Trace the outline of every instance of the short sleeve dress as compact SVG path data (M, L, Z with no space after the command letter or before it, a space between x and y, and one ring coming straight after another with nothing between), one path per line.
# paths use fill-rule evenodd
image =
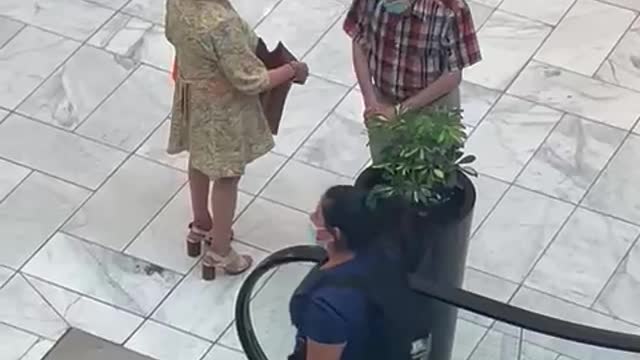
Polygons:
M175 87L168 150L169 155L188 151L190 155L190 165L213 179L243 175L246 165L269 152L275 144L260 104L259 95L269 88L268 71L255 54L258 37L227 0L167 0L166 37L176 50L177 76Z

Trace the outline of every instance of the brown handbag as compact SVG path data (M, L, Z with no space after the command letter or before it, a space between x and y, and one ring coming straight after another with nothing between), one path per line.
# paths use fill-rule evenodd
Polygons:
M287 97L292 84L291 82L287 82L279 86L265 92L260 95L263 110L272 134L277 135L282 117ZM273 51L269 51L263 40L259 38L259 42L256 51L256 55L265 65L267 69L274 69L297 60L293 54L280 41Z

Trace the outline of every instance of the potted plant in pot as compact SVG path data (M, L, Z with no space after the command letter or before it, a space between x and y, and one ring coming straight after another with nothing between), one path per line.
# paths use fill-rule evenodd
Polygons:
M467 137L460 110L435 109L421 112L398 112L396 118L388 121L382 118L372 119L369 128L371 138L383 136L389 145L381 149L373 165L367 168L356 180L356 186L368 190L371 206L384 206L386 198L400 199L405 205L405 223L409 225L398 236L407 239L413 256L411 270L419 275L448 286L461 287L463 279L473 212L476 199L475 189L469 177L478 175L469 165L476 159L473 155L464 155L463 149ZM445 360L450 359L457 317L456 310L443 304L433 304L428 314L423 314L433 325L430 360Z

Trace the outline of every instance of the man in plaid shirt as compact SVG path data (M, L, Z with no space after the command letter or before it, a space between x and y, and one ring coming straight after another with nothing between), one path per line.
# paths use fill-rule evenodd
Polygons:
M354 0L344 23L344 29L353 41L353 59L354 67L365 105L365 118L378 114L392 120L398 106L405 110L413 110L431 106L460 107L459 87L463 68L470 66L481 60L481 55L470 10L464 0ZM374 163L382 146L382 140L369 139Z

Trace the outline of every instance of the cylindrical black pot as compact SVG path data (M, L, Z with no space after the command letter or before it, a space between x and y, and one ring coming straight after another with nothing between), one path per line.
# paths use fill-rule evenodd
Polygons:
M409 237L414 249L418 251L419 255L415 269L415 273L428 279L445 285L462 288L474 207L476 200L476 193L474 185L464 173L458 173L459 182L462 186L456 197L444 204L429 210L427 216L420 216L416 210L407 213L411 215ZM428 308L427 314L415 314L431 324L431 348L429 360L450 360L454 341L457 318L457 308L435 301ZM369 167L356 180L356 187L369 190L383 181L380 171ZM407 236L406 230L402 236Z

